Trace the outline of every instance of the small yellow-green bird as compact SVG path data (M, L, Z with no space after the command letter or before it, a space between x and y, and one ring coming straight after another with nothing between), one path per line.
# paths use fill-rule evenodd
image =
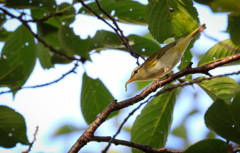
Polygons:
M152 80L156 80L170 72L175 66L182 58L183 54L191 40L194 38L207 27L203 24L200 26L187 36L179 39L167 45L149 56L145 62L134 69L129 80L127 81L125 85L126 90L127 92L127 84L128 84L133 81L141 81Z

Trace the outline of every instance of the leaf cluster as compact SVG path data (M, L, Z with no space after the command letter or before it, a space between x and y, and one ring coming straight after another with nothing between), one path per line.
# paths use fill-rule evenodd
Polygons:
M91 61L90 53L98 53L108 49L124 51L128 51L119 37L115 32L103 30L98 30L94 36L88 36L85 40L76 34L71 26L76 20L77 15L94 15L88 8L82 7L77 10L75 6L78 1L74 1L70 4L66 3L57 4L55 0L5 0L1 2L3 6L0 10L0 39L4 44L1 54L0 61L0 87L8 87L12 89L23 86L26 82L34 69L37 60L39 60L43 69L48 69L52 68L57 64L68 64L80 58L83 65L86 60ZM143 36L131 34L125 37L135 52L143 56L148 56L161 48L159 44L164 44L169 38L178 39L185 36L198 27L199 23L198 13L192 0L149 0L147 5L131 0L101 0L99 3L103 10L115 20L127 24L132 24L148 26L149 34ZM211 97L213 103L206 112L204 118L207 127L218 135L225 139L240 144L240 121L238 116L239 104L239 84L233 79L229 77L222 77L196 83ZM161 148L165 147L168 137L171 132L172 118L177 96L180 90L175 89L164 93L152 99L145 105L140 114L134 122L130 132L132 142L148 145L154 148ZM218 43L208 50L206 54L202 55L198 63L199 67L225 58L240 53L240 32L239 28L240 14L240 2L237 0L230 0L227 2L223 0L216 1L194 0L197 2L210 6L214 12L231 12L228 17L228 27L226 32L230 33L231 38ZM100 79L94 79L84 73L82 79L81 99L80 104L83 117L89 126L105 108L114 100L113 96ZM7 148L13 147L19 142L23 144L29 144L26 134L26 127L24 119L21 115L10 108L5 106L0 106L0 135L3 136L0 140L0 146ZM221 140L217 139L203 140L189 147L183 152L226 152L229 146ZM65 125L56 132L54 136L71 133L83 129L69 125ZM86 4L97 13L104 21L108 22L110 18L100 11L96 2L91 1ZM13 18L18 19L21 23L12 33L3 25ZM195 41L195 39L189 46L185 53L183 61L184 67L190 62L193 56L190 51ZM181 132L187 129L182 123L181 125L175 130L175 135L185 138L187 134L178 135L176 131L181 128ZM191 81L201 79L204 77L193 78L193 76L186 76L182 81ZM34 23L36 26L36 34L29 30L29 23ZM17 16L11 15L10 10L14 11L19 14ZM23 12L29 10L30 14L24 13L19 13L19 9ZM109 118L117 115L119 113L112 113ZM140 89L147 85L139 84ZM139 152L139 150L132 149L133 152ZM230 64L239 64L238 61ZM15 95L17 90L11 92ZM30 20L24 18L30 16Z

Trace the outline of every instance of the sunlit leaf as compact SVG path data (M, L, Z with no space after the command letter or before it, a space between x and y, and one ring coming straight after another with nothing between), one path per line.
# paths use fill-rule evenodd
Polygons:
M230 39L228 39L223 41L222 41L218 43L211 48L202 56L201 56L200 60L198 64L198 66L201 66L207 64L223 59L223 58L231 56L240 52L240 46L238 46L234 45Z
M233 11L239 12L240 10L240 1L238 0L226 0L228 1L224 0L193 0L195 1L202 4L209 5L213 12L235 12Z
M13 147L18 143L29 145L29 142L26 135L26 126L25 121L22 115L18 113L14 110L6 106L0 106L0 146L6 148L11 148Z
M115 19L120 22L137 24L141 24L145 25L146 23L146 6L138 2L130 0L123 0L119 1L115 0L104 0L99 2L103 10L113 17ZM104 15L103 16L103 18L107 18L108 19L98 8L95 2L93 2L88 4L89 7L96 11L96 13ZM89 15L93 15L91 12L84 7L82 7L79 11L79 13L87 14Z
M191 146L185 151L182 153L227 153L228 151L228 147L227 143L221 140L217 139L207 139L200 141L196 143Z
M198 14L191 0L176 0L172 1L168 0L151 0L148 5L147 8L147 20L149 24L149 28L148 26L150 32L156 40L162 43L168 38L173 37L177 39L190 33L195 29L198 27L199 23Z
M36 48L33 36L23 25L19 27L7 38L7 39L5 44L2 50L0 61L0 65L1 69L0 74L0 86L6 86L12 88L19 87L23 85L27 80L31 73L35 65L36 57Z
M101 81L100 79L93 79L89 77L88 77L86 73L84 73L82 81L81 100L81 107L82 113L87 124L91 124L97 117L97 115L103 111L114 99L114 98L108 90Z
M141 113L136 119L132 127L131 136L131 141L134 142L147 145L150 145L151 147L158 148L164 147L167 140L167 137L170 131L170 129L172 121L172 115L176 99L175 93L175 89L174 91L167 92L151 100L143 109ZM140 151L134 150L132 151L135 153Z
M239 115L240 103L239 101L240 97L240 93L239 91L237 95L236 93L236 97L234 98L232 103L223 101L224 100L219 99L215 101L212 105L207 111L204 117L207 127L212 130L219 135L226 139L234 142L240 144L240 120Z
M239 86L237 82L231 78L227 77L222 77L213 79L209 80L206 80L198 84L212 99L214 101L218 99L221 99L227 102L230 102L233 97L234 97L236 93L235 93L239 88ZM199 80L201 78L200 76Z
M240 13L230 13L232 14L228 15L228 30L230 34L231 38L231 39L234 44L239 46L240 44L240 27L239 29L240 21Z

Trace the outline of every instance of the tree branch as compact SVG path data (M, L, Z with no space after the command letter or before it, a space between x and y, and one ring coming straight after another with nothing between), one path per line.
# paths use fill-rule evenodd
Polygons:
M75 71L78 66L78 63L79 62L75 63L74 67L69 71L64 74L59 78L51 82L43 84L31 86L20 87L22 86L18 87L17 87L7 91L4 91L0 92L0 96L1 94L10 93L12 92L15 91L22 89L30 89L42 87L50 85L58 82L64 78L71 73L75 73Z
M18 19L30 32L34 37L46 47L52 52L70 61L74 61L73 60L79 61L83 63L87 60L86 59L81 57L80 59L74 57L70 57L63 53L57 50L50 45L49 45L42 39L36 34L33 32L31 28L28 24L28 19L27 21L23 19L22 20L22 15L18 16L16 16L12 14L5 9L0 7L0 11L1 10L6 14L12 18Z
M114 139L110 137L97 136L93 136L92 139L93 141L100 142L109 142L111 139L113 144L114 143L116 145L122 145L130 147L144 152L151 153L181 153L184 151L175 151L169 150L165 148L158 149L156 148L152 148L151 146L139 144L137 143L135 143L128 141L116 139Z
M205 74L209 72L211 70L234 61L240 60L240 53L235 55L234 55L212 63L200 67L192 68L190 66L174 74L151 85L145 89L138 95L129 99L119 102L113 101L109 106L105 108L102 112L97 118L88 128L79 138L69 151L69 153L76 153L85 145L90 141L92 140L93 135L96 130L106 119L113 111L116 111L125 108L138 102L144 99L150 94L156 91L160 86L160 83L162 87L163 86L170 83L175 80L180 78L183 76L190 74L200 73Z
M131 46L130 46L127 38L123 33L123 32L119 27L115 19L113 18L107 13L102 9L98 1L99 0L95 0L95 1L97 5L99 10L110 19L113 23L113 25L112 25L108 22L102 17L99 15L91 8L87 5L85 4L83 0L78 0L82 5L84 7L94 14L99 20L101 20L114 30L117 35L121 41L124 46L125 46L132 56L136 58L137 59L137 63L139 66L139 57L140 57L144 60L146 59L141 55L135 52Z
M121 124L118 129L116 133L114 135L110 140L108 144L104 150L103 149L102 153L106 153L109 148L110 148L111 144L112 142L113 144L113 141L120 132L123 126L132 115L139 109L140 109L141 106L146 103L150 101L148 100L152 99L150 97L149 99L141 103L140 103L138 107L131 111Z

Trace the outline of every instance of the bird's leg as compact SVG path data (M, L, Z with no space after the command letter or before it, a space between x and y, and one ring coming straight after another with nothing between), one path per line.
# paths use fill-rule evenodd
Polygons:
M155 81L151 84L153 85L153 84L158 82L158 79L154 80Z

